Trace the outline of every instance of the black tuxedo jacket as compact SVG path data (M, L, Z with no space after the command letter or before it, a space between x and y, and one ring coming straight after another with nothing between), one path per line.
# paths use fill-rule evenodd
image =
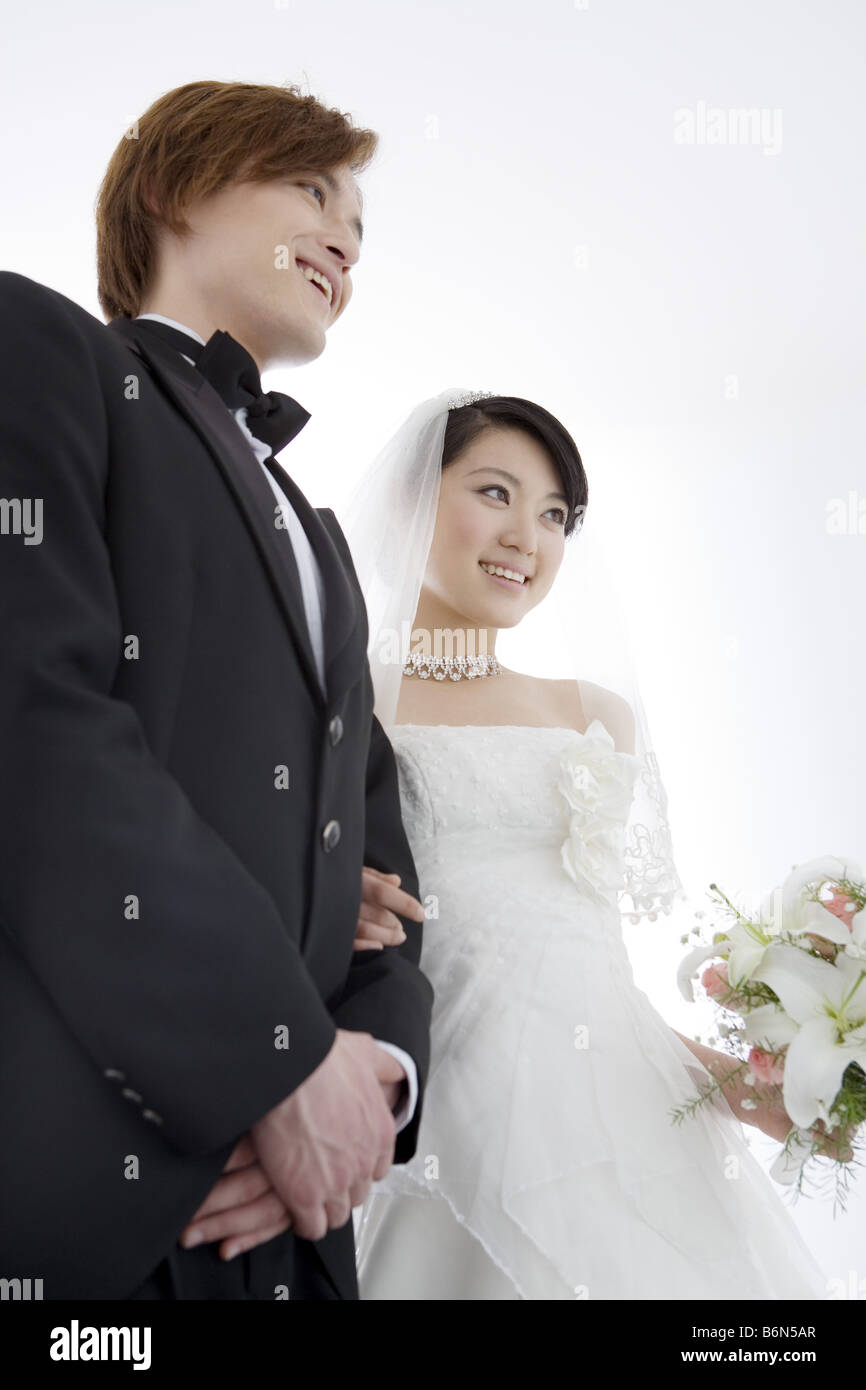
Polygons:
M373 712L365 607L347 544L332 510L312 508L283 469L277 474L315 550L326 587L326 694L317 679L290 541L274 524L274 498L248 443L211 385L175 351L122 318L107 326L62 295L15 273L0 273L0 942L0 1277L42 1278L45 1298L126 1298L160 1262L219 1175L237 1139L321 1064L339 1027L364 1031L406 1049L418 1066L420 1096L412 1123L397 1136L396 1162L414 1154L428 1063L432 988L418 967L422 929L405 918L406 943L380 952L353 952L363 864L402 874L402 887L418 896L417 875L401 820L394 752ZM285 1233L273 1269L291 1293L293 1255L317 1251L340 1297L357 1298L352 1222L312 1245Z

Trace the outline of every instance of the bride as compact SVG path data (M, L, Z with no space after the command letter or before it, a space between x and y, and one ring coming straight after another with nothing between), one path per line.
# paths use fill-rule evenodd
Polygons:
M573 591L553 586L569 551L586 546L587 477L572 437L548 411L520 398L450 391L417 407L355 492L344 525L367 602L376 711L396 750L403 816L426 908L421 966L433 984L432 1058L415 1156L375 1185L355 1217L361 1299L816 1299L825 1296L825 1279L739 1131L745 1121L782 1140L792 1125L773 1092L739 1084L676 1128L669 1109L693 1096L697 1081L726 1077L732 1059L671 1030L634 982L621 931L622 916L655 918L683 895L671 855L665 801L637 688L622 675L618 689L586 678L592 628L578 616L599 618L603 592L586 569ZM530 620L540 605L556 614L555 641L574 677L531 674L505 666L494 653L498 635ZM388 948L402 936L382 924L359 931L358 948ZM434 649L443 635L470 651L463 664ZM617 648L606 617L601 642Z

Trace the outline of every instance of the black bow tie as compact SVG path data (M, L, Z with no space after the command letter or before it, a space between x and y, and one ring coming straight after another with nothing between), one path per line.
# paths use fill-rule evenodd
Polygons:
M135 319L136 326L157 336L194 360L197 368L206 378L233 412L242 406L247 410L247 427L252 434L266 444L276 453L298 434L310 418L310 413L289 395L277 391L263 392L257 364L248 351L225 331L217 330L204 346L184 331L151 319Z

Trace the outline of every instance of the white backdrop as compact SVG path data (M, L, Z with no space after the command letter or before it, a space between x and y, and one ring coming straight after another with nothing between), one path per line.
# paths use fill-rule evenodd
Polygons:
M637 0L449 0L436 4L335 0L326 7L258 0L118 6L114 0L50 1L6 14L2 66L0 265L54 286L96 314L93 202L108 157L125 129L161 92L194 79L296 82L382 134L377 162L363 178L366 236L352 303L318 362L265 379L301 399L313 418L282 458L314 504L340 507L357 475L415 402L455 382L535 398L562 418L581 447L594 505L608 528L642 666L644 695L665 780L681 876L698 906L710 880L746 901L782 880L790 865L829 852L866 860L863 601L866 572L866 471L863 460L864 400L863 149L866 22L857 0L666 1L650 7ZM793 1212L827 1271L866 1295L866 1173L846 1217L833 1220L831 1202L799 1202ZM666 1018L684 1031L701 1027L672 984L686 922L635 929L630 942L638 978ZM827 529L834 498L851 514L836 534Z

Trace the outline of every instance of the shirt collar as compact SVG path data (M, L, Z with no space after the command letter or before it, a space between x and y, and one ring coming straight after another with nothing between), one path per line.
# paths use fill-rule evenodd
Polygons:
M251 445L260 463L273 454L270 447L251 433L247 424L247 409L243 406L231 412ZM189 335L205 347L205 341L197 332L181 322L161 314L150 312L137 315L136 319L152 319L172 327ZM309 417L309 413L299 406L298 411L306 418L299 420L297 433ZM186 360L195 365L193 358L182 353Z
M136 319L151 319L165 324L181 331L189 335L204 346L205 341L198 333L179 321L157 313L150 312L137 315ZM181 354L189 361L195 366L194 360L186 355L188 354Z

